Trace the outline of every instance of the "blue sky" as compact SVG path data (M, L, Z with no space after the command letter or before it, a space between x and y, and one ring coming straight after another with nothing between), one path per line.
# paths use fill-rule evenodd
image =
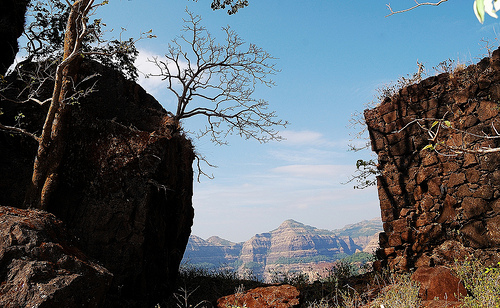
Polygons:
M164 54L169 42L179 34L186 9L202 16L204 24L215 37L222 37L221 27L229 25L246 41L258 45L273 55L281 72L274 76L277 86L270 89L263 87L258 89L255 96L267 100L280 117L292 123L281 133L288 140L265 144L233 137L229 138L229 146L217 146L204 139L193 140L197 150L219 168L204 169L216 177L212 180L202 178L200 183L195 183L193 203L195 209L194 234L204 238L215 235L237 242L246 240L255 234L273 230L285 219L292 219L323 229L335 229L351 223L380 216L376 189L354 190L352 184L342 185L352 173L357 159L372 157L370 151L359 153L349 152L347 146L356 131L347 127L352 114L363 110L374 98L377 88L417 70L417 61L424 64L429 74L434 74L432 68L443 60L452 59L461 63L477 62L487 52L480 47L481 39L488 39L495 45L496 32L500 33L499 20L488 17L483 25L478 22L472 10L472 0L459 0L449 1L437 7L422 7L407 13L387 17L386 0L350 1L249 0L250 5L231 17L222 11L211 11L210 0L188 1L142 0L113 0L97 13L109 27L128 30L125 36L137 36L142 32L152 29L157 38L138 42L138 48L142 52L137 65L146 73L154 69L145 62L146 58ZM143 86L161 102L166 109L173 109L173 99L158 80L140 79ZM182 125L188 130L195 130L203 119L186 120ZM414 0L402 0L393 5L393 9L403 9L414 5Z

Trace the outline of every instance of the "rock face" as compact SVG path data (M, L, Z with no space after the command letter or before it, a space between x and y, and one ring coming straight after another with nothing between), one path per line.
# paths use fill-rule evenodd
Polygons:
M25 14L29 0L1 0L0 3L0 75L5 75L5 73L14 60L15 56L19 49L17 40L23 32L24 28Z
M211 237L205 241L201 238L194 235L191 235L188 242L184 259L186 262L197 266L206 267L216 267L225 264L234 264L240 256L242 244L240 243L235 243L216 237Z
M239 293L227 296L219 299L216 305L220 308L233 307L233 306L240 307L265 308L291 308L299 305L299 291L294 287L290 285L280 285L282 286L259 287L243 293Z
M303 263L315 263L321 261L333 261L340 258L354 253L362 248L356 245L351 241L344 241L331 231L321 230L308 226L302 224L292 220L287 220L281 224L278 228L270 232L255 237L243 244L240 261L245 264L262 264L264 272L260 273L255 271L256 267L251 268L257 273L265 277L272 271L285 271L295 269L293 265L299 260Z
M375 218L370 220L366 220L353 224L348 225L340 229L333 231L340 237L344 239L349 238L357 245L363 247L363 251L369 253L373 253L379 247L378 243L379 233L383 231L382 227L381 218Z
M112 279L112 274L103 267L90 260L79 250L73 246L61 221L57 220L54 215L42 211L32 210L24 210L8 207L0 207L0 306L5 308L26 307L54 308L75 307L102 307L108 289Z
M378 256L393 270L406 270L416 267L447 264L458 258L473 256L489 263L499 262L500 256L500 169L500 154L464 154L448 156L423 148L429 144L428 135L415 123L414 119L432 119L420 123L429 129L436 118L448 120L454 128L478 135L495 135L499 120L500 82L500 50L496 50L492 56L464 69L428 78L417 84L401 89L397 95L386 99L376 108L365 111L372 147L378 156L380 175L377 180L382 218L385 232L381 234ZM465 146L469 148L500 147L500 139L485 139L461 133L457 130L442 128L440 137L449 145Z
M54 214L65 223L69 231L78 238L78 245L88 256L99 260L114 276L108 300L113 305L151 306L159 302L171 292L189 236L194 214L191 202L193 173L192 164L194 157L191 143L170 124L167 113L156 100L135 83L127 80L119 73L94 62L87 62L82 65L82 75L98 74L85 88L95 85L91 94L72 105L70 125L67 130L67 143L59 177L59 184L48 207L48 211ZM9 182L0 181L0 202L22 207L22 199L35 155L36 144L24 137L0 132L0 174L8 174ZM22 104L18 107L6 102L0 102L4 112L0 117L0 122L7 124L19 112L14 108L20 108L25 117L20 125L32 131L40 129L47 106Z

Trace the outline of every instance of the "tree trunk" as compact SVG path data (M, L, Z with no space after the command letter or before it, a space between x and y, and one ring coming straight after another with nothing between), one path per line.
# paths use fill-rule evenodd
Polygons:
M25 206L30 208L47 209L51 194L56 190L59 168L64 157L65 139L65 132L69 107L67 100L73 93L73 87L78 78L78 73L82 59L81 54L82 40L86 33L86 16L94 0L77 0L72 5L65 32L64 53L62 62L57 66L54 88L51 103L43 128L36 157L34 163L32 180L28 188L25 200Z

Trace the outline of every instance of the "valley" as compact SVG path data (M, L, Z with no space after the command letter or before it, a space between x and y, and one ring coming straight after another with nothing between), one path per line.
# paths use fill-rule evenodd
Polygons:
M205 240L195 235L191 235L182 262L187 265L205 268L229 268L244 276L254 275L259 279L270 282L273 274L295 272L299 271L307 274L311 277L315 275L320 275L329 268L338 260L360 254L359 258L353 257L349 259L355 260L373 253L378 246L378 235L382 230L382 223L379 217L346 226L340 229L330 231L309 226L293 220L286 220L277 228L269 232L257 234L245 242L236 243L214 236Z

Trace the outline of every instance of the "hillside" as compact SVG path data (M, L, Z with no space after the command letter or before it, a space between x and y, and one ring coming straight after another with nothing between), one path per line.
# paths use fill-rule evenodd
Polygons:
M183 261L192 265L208 268L224 266L232 268L241 273L246 273L250 272L260 278L268 279L271 272L282 272L318 268L318 264L331 263L360 251L371 252L374 246L378 246L378 233L382 231L382 224L379 218L346 226L341 229L330 231L309 226L293 220L286 220L278 228L266 233L257 234L247 241L240 243L234 243L218 237L213 236L206 240L193 235L189 239Z

